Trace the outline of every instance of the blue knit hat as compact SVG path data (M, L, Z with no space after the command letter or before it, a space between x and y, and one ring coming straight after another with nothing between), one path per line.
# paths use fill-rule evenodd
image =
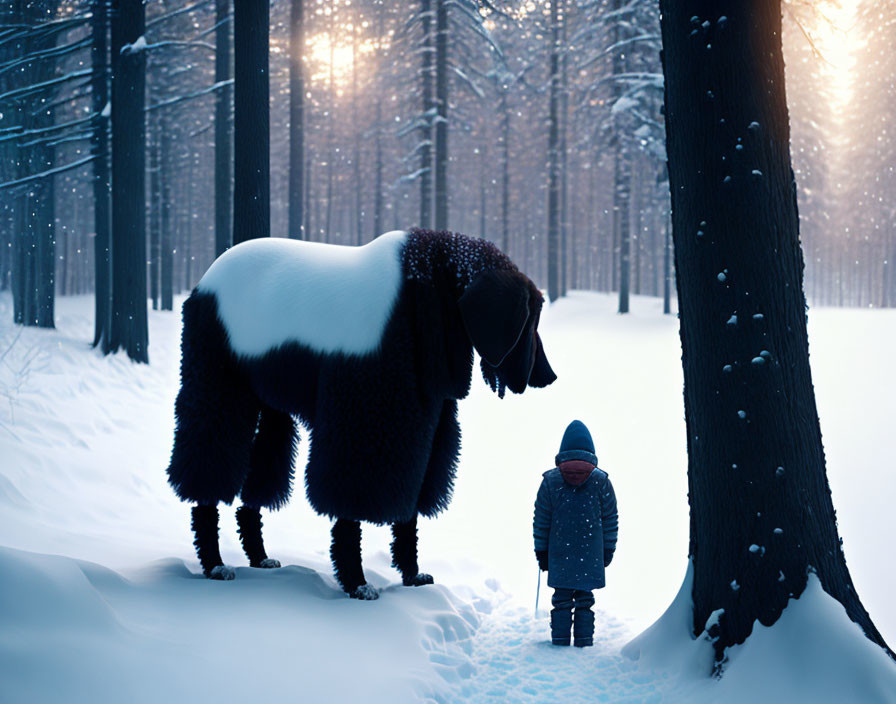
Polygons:
M582 460L597 466L597 461L594 445L589 430L580 420L575 420L566 428L561 444L560 451L555 458L556 465L569 460Z

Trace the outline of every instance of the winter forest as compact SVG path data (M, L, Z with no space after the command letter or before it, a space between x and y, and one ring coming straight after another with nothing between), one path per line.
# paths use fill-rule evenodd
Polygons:
M896 333L896 150L890 111L896 100L896 0L190 0L4 0L0 2L0 567L0 701L240 701L261 694L313 702L756 702L896 702L893 532L895 375L889 360ZM560 583L557 559L585 561L548 541L561 513L588 491L599 492L600 578L590 587ZM559 503L534 510L542 475ZM595 588L594 614L575 600ZM214 484L242 473L231 491ZM416 503L397 508L412 484Z

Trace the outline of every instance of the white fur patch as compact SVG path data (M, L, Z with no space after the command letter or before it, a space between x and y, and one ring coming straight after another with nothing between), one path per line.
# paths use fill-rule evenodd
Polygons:
M217 565L209 573L209 579L228 581L235 579L235 571L232 567L225 565Z
M242 357L258 357L286 343L297 342L319 352L364 355L377 349L399 292L402 278L401 250L407 238L408 232L392 231L361 247L344 246L269 237L251 240L234 246L215 261L199 282L197 290L216 294L219 314L234 352Z
M375 588L370 585L365 583L355 588L353 592L349 596L356 599L363 600L377 600L379 597L379 593Z

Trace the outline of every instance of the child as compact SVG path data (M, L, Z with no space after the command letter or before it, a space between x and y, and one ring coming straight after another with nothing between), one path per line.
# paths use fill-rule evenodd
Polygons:
M533 531L536 557L541 571L548 571L548 586L556 589L552 598L551 626L552 644L570 646L570 632L572 628L575 647L593 646L594 615L591 609L594 603L593 590L605 587L605 569L612 561L617 541L618 517L615 493L607 474L598 468L592 439L587 427L576 419L566 429L559 452L555 459L556 467L544 473L535 504Z

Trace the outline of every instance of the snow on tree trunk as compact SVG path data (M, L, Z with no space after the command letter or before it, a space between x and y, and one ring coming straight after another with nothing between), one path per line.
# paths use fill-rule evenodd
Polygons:
M789 130L782 57L780 0L661 1L665 83L665 109L684 376L691 517L690 554L694 563L694 634L702 632L714 611L725 610L711 631L719 664L727 647L746 641L756 622L769 626L778 619L789 599L803 593L810 570L874 643L887 647L855 593L842 551L828 484L809 362L795 186L789 155Z

